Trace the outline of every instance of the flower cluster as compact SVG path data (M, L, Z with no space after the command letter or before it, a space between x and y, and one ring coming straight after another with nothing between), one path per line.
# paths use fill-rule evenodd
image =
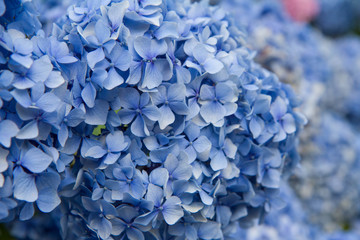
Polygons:
M88 0L69 7L67 17L59 20L48 37L38 26L35 11L31 2L19 3L19 11L14 12L6 0L6 10L0 21L8 21L0 30L0 81L1 87L0 156L0 221L10 222L17 216L22 221L31 219L36 211L49 214L37 216L27 226L35 226L50 218L56 219L59 232L64 239L144 239L149 237L183 239L183 233L187 239L220 239L232 233L239 226L250 226L272 210L278 208L280 182L283 174L289 174L299 161L296 146L298 133L306 121L302 114L293 110L299 105L291 88L279 82L276 76L253 61L255 53L245 46L244 32L236 27L222 8L208 6L207 2L195 3L174 1ZM23 21L31 25L26 30Z
M318 15L315 20L315 25L324 33L328 35L333 36L343 35L359 27L358 22L360 18L360 2L351 0L318 0L320 10ZM337 16L336 19L331 16Z
M301 149L303 157L302 166L304 170L298 175L297 181L292 181L297 193L307 207L306 208L309 220L316 223L326 230L331 231L337 230L346 224L351 224L358 216L359 211L358 200L360 197L360 189L357 187L346 187L360 181L358 172L360 168L360 140L357 133L351 125L342 118L336 115L324 112L319 122L313 124L308 130L313 133L307 139L309 144L303 143Z
M328 63L323 53L323 37L313 29L306 25L294 22L287 14L280 1L274 0L263 0L255 2L248 0L227 0L223 2L223 7L232 12L237 14L241 13L242 17L237 18L237 23L246 27L249 34L248 38L252 48L258 52L256 59L261 65L277 74L282 82L289 83L294 86L299 94L301 94L309 89L304 90L305 84L309 82L313 85L317 83L326 81L331 71Z
M332 53L327 53L330 64L332 69L332 73L326 85L326 94L332 97L323 98L324 106L337 112L346 118L356 126L360 118L360 110L359 106L360 88L359 72L360 62L359 58L360 54L360 38L353 36L346 36L348 37L339 38L331 45ZM331 56L334 52L337 57Z
M281 80L290 82L296 89L302 97L304 102L302 109L310 120L310 124L304 130L300 144L300 152L303 158L302 171L292 183L303 204L303 209L308 214L307 221L318 224L327 230L340 230L344 228L356 228L354 222L358 221L358 208L359 190L356 184L360 160L357 156L360 150L356 129L359 118L358 84L359 55L360 43L358 37L353 36L332 40L322 35L307 25L301 25L288 19L278 1L258 1L256 5L250 1L243 0L233 1L224 1L224 6L242 16L238 19L239 23L245 24L251 40L259 54L256 60L279 75ZM338 236L326 233L319 229L314 229L316 237L310 236L305 239L344 239L359 235L359 233L344 234L340 231ZM259 233L270 231L274 239L280 239L282 226L270 223L270 229L267 224ZM297 222L291 216L292 223L296 228ZM300 228L305 229L309 227L305 225Z

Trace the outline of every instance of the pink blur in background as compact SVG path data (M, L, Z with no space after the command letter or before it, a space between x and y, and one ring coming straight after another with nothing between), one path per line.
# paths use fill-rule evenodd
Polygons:
M301 22L307 22L311 20L316 16L319 11L319 5L317 1L318 0L282 0L283 3L286 10L291 17L295 20Z

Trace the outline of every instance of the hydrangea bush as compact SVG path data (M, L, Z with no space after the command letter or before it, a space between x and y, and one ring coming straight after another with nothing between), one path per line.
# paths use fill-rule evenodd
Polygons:
M221 239L234 232L238 226L250 226L264 217L266 213L283 205L279 194L280 182L283 174L289 175L298 162L296 147L298 133L306 120L295 108L299 105L291 88L279 82L277 77L254 62L255 53L247 47L244 31L236 27L222 8L209 6L206 2L196 3L158 0L132 1L89 0L82 1L68 8L67 15L55 24L49 37L42 31L33 2L5 1L4 13L1 18L0 43L1 84L0 161L0 218L2 222L13 222L14 232L22 226L30 231L26 238L41 239L46 235L33 229L46 222L50 229L56 226L62 239L151 239Z

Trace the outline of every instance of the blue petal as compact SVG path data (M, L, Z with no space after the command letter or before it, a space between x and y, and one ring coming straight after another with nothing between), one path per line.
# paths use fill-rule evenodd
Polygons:
M168 125L172 124L175 120L175 116L171 110L168 105L163 105L163 106L159 108L161 115L160 119L158 120L159 122L160 129L165 129Z
M95 25L95 34L100 43L101 44L102 44L109 40L110 36L111 33L108 25L101 19L97 21ZM88 65L92 68L93 68L90 64ZM103 60L103 58L99 60L99 61ZM100 57L103 57L101 56L97 55Z
M101 239L106 239L110 236L112 228L112 225L110 221L103 217L96 217L90 221L90 227L94 228L93 229L97 230L98 234L99 235Z
M86 104L89 108L93 108L95 104L96 93L96 89L95 88L91 82L87 83L81 93L82 98Z
M95 106L92 108L86 110L86 116L85 123L92 125L105 125L106 123L109 107L109 103L103 100L98 99L96 100L95 101Z
M170 102L174 101L178 101L180 102L184 101L184 98L186 94L186 88L184 84L171 84L168 89L167 95L169 103Z
M29 202L33 202L37 200L38 196L38 191L35 184L35 176L26 173L22 170L23 169L19 167L14 170L14 196L16 199L23 200Z
M206 205L210 206L213 202L213 198L208 195L205 191L201 190L200 189L199 193L202 203L204 203Z
M0 0L0 16L1 16L5 13L6 7L4 1L5 0Z
M164 168L157 168L150 172L149 179L151 183L161 187L166 186L167 182L169 178L169 172Z
M191 178L192 174L192 168L190 164L186 161L182 161L178 166L171 174L172 177L176 179L183 180L189 180Z
M189 110L186 104L184 103L186 102L173 102L169 103L171 110L175 112L176 114L181 115L187 115L189 111Z
M111 68L108 73L108 77L104 80L103 85L105 89L110 90L114 89L116 87L120 86L124 81L124 79L116 72L115 68Z
M176 75L177 83L184 84L185 84L189 83L191 79L191 75L189 70L183 67L176 65L175 67L175 71Z
M10 56L12 60L28 69L29 68L30 68L33 63L33 60L29 55L25 56L18 54L15 53Z
M99 146L94 146L92 147L85 153L85 157L100 158L104 156L107 152L106 150Z
M260 94L257 98L255 102L254 101L253 110L254 114L262 114L268 112L270 109L271 96L267 95Z
M57 62L64 64L68 64L73 63L77 61L78 61L75 57L68 55L67 56L63 56L59 58L55 59L57 60Z
M145 124L143 117L140 115L139 115L135 118L134 122L131 125L131 131L135 136L142 137L149 136L150 133L149 132L146 125Z
M163 77L162 73L155 63L151 62L152 63L146 63L145 71L144 76L143 83L142 81L141 87L144 88L152 89L158 87L161 83L163 79Z
M163 41L159 41L154 39L150 39L142 36L135 38L134 45L134 47L137 53L144 59L148 60L152 60L158 56L158 55L162 55L166 53L167 49L167 44Z
M16 88L19 89L27 89L32 87L36 84L32 80L28 78L23 76L17 75L14 80L12 85Z
M164 21L160 27L154 32L154 36L159 40L163 39L164 38L174 38L174 39L179 37L178 28L178 24L174 22L170 22Z
M136 89L130 88L121 88L119 91L119 96L121 107L125 108L126 109L137 109L139 105L140 99L140 95Z
M181 201L178 197L174 196L172 196L166 200L163 206L162 214L163 214L165 222L170 225L174 225L180 218L184 216L184 213L181 206Z
M149 212L142 215L141 215L135 219L134 223L145 226L149 225L150 222L156 217L157 217L158 213L157 211L152 211L154 212Z
M32 101L27 90L23 90L13 89L15 90L11 91L11 94L19 104L25 108L27 108L32 105Z
M191 52L187 53L190 57L191 56L193 55L196 60L197 60L199 64L203 65L207 60L212 58L213 56L208 52L204 46L205 45L200 44L195 41L187 41L188 45L187 43L188 46L190 42L194 42L191 45Z
M213 101L203 104L200 110L200 114L207 123L212 123L214 124L219 121L223 119L226 113L226 112L225 108L218 102L216 101Z
M123 132L119 131L116 131L116 132L108 134L106 137L106 142L108 149L112 152L119 152L124 150L129 144L130 143L123 141L125 140L124 137Z
M51 93L45 93L45 94L40 97L40 98L36 103L36 104L38 107L46 112L52 112L56 110L59 106L61 102L61 101L55 94Z
M129 240L145 240L143 233L139 230L135 228L130 228L126 229L126 234Z
M210 141L209 141L207 137L203 136L200 136L193 144L193 145L195 149L198 153L202 153L206 151L208 151L210 150L212 145Z
M103 161L106 164L111 165L109 164L114 164L119 158L122 155L119 153L115 153L117 154L112 153L108 153Z
M281 97L277 97L273 103L271 104L270 111L273 116L276 119L274 120L279 120L286 114L287 110L287 106L285 102Z
M0 86L3 88L8 87L10 85L14 78L14 73L8 70L3 70L0 74Z
M110 57L113 64L114 62L114 66L122 71L125 71L129 69L131 64L132 58L132 56L129 51L117 44L115 46L111 52Z
M232 216L232 212L229 206L219 206L216 208L217 222L218 222L225 226L227 226L229 224L231 216Z
M40 173L47 169L50 164L51 164L52 160L52 158L39 149L37 148L31 148L25 153L21 160L21 165L28 169L29 170L34 173Z
M210 101L215 99L216 97L215 92L215 88L212 86L206 85L202 85L201 89L200 90L200 96L201 100L210 100Z
M113 29L116 29L121 26L125 13L129 6L129 2L125 1L124 2L116 3L112 4L108 11L108 17L112 25Z
M16 136L18 134L19 130L19 129L15 123L9 120L4 120L0 122L0 143L5 147L9 148L11 145L11 138Z
M21 139L31 139L36 138L39 134L38 124L37 121L33 120L21 128L19 132L17 133L16 138Z
M291 114L287 113L289 114L285 114L282 119L282 123L283 129L284 129L286 133L290 134L295 132L296 130L296 125L294 117Z
M91 199L94 201L98 200L103 197L104 191L104 189L99 187L97 189L96 187L93 191Z
M257 139L255 138L259 137L263 130L265 125L263 120L259 117L257 116L253 116L251 120L250 119L249 127L254 139Z
M82 205L87 211L92 212L99 213L101 212L100 209L101 208L100 203L99 201L94 201L92 200L88 197L81 197L81 201Z
M7 157L9 153L10 152L2 148L0 148L0 173L4 172L8 167ZM3 184L0 184L0 188L4 187L3 186Z
M237 146L228 138L226 138L224 142L223 149L223 150L227 157L228 157L232 159L234 159L237 151Z
M96 64L104 59L105 59L105 55L103 49L101 48L99 48L95 50L89 53L88 53L87 57L87 61L90 68L93 70Z
M185 149L184 150L188 157L189 163L191 163L196 159L197 155L197 154L193 146L189 145L191 146L189 146Z
M165 86L163 85L162 85L158 87L156 92L152 92L150 93L151 97L151 99L154 105L159 105L165 103L167 99L166 100L167 94L167 90Z
M222 62L214 58L210 59L207 59L204 64L203 66L206 71L211 74L214 74L220 72L223 68L224 66Z
M209 222L203 223L202 223L198 230L198 237L205 240L216 239L217 239L220 237L217 235L221 234L221 225L220 223L208 221Z
M53 67L48 57L49 56L44 56L39 59L35 61L34 62L29 70L27 74L28 78L29 78L36 83L39 82L45 82L45 80L49 77L51 72L52 72Z
M133 85L139 83L142 77L143 63L141 62L132 62L130 66L130 73L128 79L127 78L126 83Z
M155 121L159 120L161 116L161 114L158 108L154 106L147 106L149 107L145 107L142 111L143 115L150 119L150 120Z
M163 199L164 195L163 189L155 185L150 183L148 186L148 190L146 196L146 200L153 202L155 207L160 207Z
M220 101L224 103L229 102L233 102L234 98L233 90L228 84L224 83L218 83L215 88L216 96Z
M118 113L121 123L125 124L129 124L134 118L136 114L136 111L135 110L121 109Z
M66 80L62 77L61 72L57 71L52 71L49 76L45 82L45 85L49 88L56 88L62 85L65 81Z
M130 187L131 189L131 196L132 196L137 199L141 199L144 195L146 191L146 188L143 181L139 178L141 177L136 176L131 183Z
M34 211L34 208L33 203L26 203L22 208L20 212L19 218L21 221L25 221L31 219L33 217L35 209Z
M210 165L213 170L216 171L223 169L225 169L227 167L228 163L227 159L224 154L223 151L217 151L214 156L211 157L211 160Z
M271 168L267 170L261 182L262 185L269 188L278 188L280 187L280 183L281 175L280 171L276 169L271 169Z
M66 125L61 123L60 128L58 132L58 140L61 146L65 146L66 141L68 138L68 129Z
M36 202L38 207L42 212L47 213L51 212L52 211L59 205L61 201L57 193L57 190L52 188L51 188L40 189L38 198Z
M69 114L66 117L67 121L67 125L71 127L75 127L79 125L79 124L85 120L85 114L81 109L77 108L71 110Z

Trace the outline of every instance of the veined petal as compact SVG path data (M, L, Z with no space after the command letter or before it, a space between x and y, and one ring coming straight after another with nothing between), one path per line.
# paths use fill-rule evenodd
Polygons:
M89 53L88 53L87 57L87 61L90 68L93 69L98 62L102 61L105 57L105 56L104 52L102 48L99 48L95 50Z
M165 129L168 125L172 124L175 120L175 116L169 107L170 106L164 105L159 109L161 116L159 120L159 123L160 129Z
M117 131L112 134L111 133L106 136L106 144L109 150L110 150L113 152L118 152L122 151L129 145L128 143L123 140L125 140L124 137L123 132L119 131Z
M93 108L95 104L96 92L96 90L92 83L87 83L81 93L82 98L86 104L89 108Z
M88 150L85 154L85 157L87 157L100 158L104 156L107 152L106 150L99 146L94 146L89 149Z
M208 102L202 105L200 110L200 114L207 123L212 123L214 124L219 121L225 116L226 112L225 108L218 102L216 101L210 101L212 102Z
M172 196L166 200L163 206L162 214L163 214L165 222L170 225L174 225L180 218L184 216L184 213L180 204L181 204L181 200L177 197L176 196Z
M142 82L141 87L144 88L152 89L157 87L162 83L163 77L162 72L157 67L157 65L151 62L152 63L146 63L145 69L144 78Z
M211 159L210 165L213 170L216 171L227 168L228 162L228 161L223 152L224 151L217 151L217 152Z
M105 89L110 90L114 89L116 87L120 86L124 81L124 80L121 75L118 74L114 68L111 68L108 73L108 75L106 79L104 80L103 85Z
M23 200L29 202L33 202L37 200L38 198L38 191L35 184L35 176L26 173L19 167L17 167L14 171L14 196L16 199Z
M19 129L15 123L10 120L4 120L0 122L0 143L5 147L9 148L11 144L11 138L15 137L18 134L19 130Z
M26 168L30 171L34 173L40 173L47 169L50 164L51 164L52 160L52 159L49 155L44 153L44 152L37 148L34 147L28 150L27 150L21 160L21 165Z

